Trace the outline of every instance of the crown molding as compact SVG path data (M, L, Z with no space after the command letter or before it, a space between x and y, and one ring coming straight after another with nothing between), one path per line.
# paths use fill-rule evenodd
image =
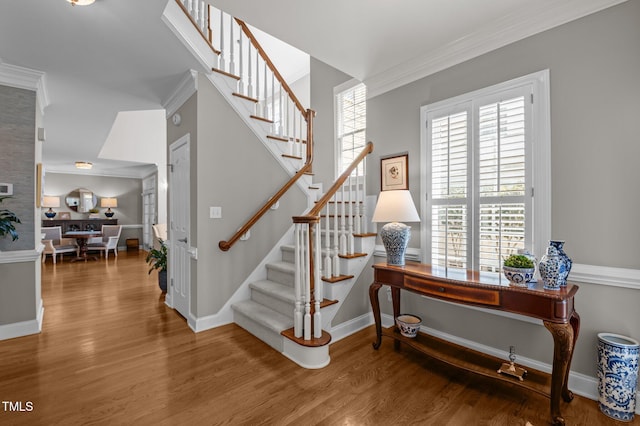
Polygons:
M166 111L166 117L168 118L174 114L197 90L198 86L197 79L198 72L192 69L185 73L173 92L163 104L162 104Z
M38 107L43 114L45 109L49 104L49 98L46 86L46 75L44 72L14 65L3 62L0 57L0 84L12 87L29 90L36 91Z
M553 8L530 10L521 10L516 14L511 14L489 23L483 28L468 35L371 77L364 81L367 86L367 97L372 98L463 62L536 34L542 32L624 2L629 0L595 0L591 1L577 0L570 0L562 2L555 2Z

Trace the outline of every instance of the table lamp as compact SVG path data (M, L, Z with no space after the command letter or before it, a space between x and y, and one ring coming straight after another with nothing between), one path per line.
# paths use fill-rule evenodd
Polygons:
M43 196L42 207L48 207L49 209L43 213L48 219L52 219L56 216L56 212L51 209L60 207L60 197L54 196Z
M413 202L410 192L407 190L388 190L380 193L374 213L372 218L372 222L388 222L381 228L380 235L387 254L387 264L401 266L405 264L405 254L406 248L410 239L410 231L411 227L399 222L419 222L420 218Z
M103 197L105 198L101 198L100 203L101 207L107 207L108 209L105 213L105 217L111 218L114 214L110 207L117 208L117 198L111 198Z

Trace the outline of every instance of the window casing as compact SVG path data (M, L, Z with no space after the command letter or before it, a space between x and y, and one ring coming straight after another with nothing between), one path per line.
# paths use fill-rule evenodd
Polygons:
M364 148L366 144L366 86L362 83L353 80L337 87L334 91L335 102L336 162L336 177L340 175L353 161L360 153ZM365 170L365 163L363 160L353 174L359 176L364 176Z
M422 125L422 186L424 197L422 204L422 249L424 262L444 267L472 269L487 272L499 272L503 258L524 247L540 257L550 237L550 215L548 70L534 74L444 101L425 106L421 109Z

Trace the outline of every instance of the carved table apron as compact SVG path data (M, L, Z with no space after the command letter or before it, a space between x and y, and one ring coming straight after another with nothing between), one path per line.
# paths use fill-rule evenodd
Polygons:
M560 398L567 402L573 400L573 394L568 388L568 379L573 352L579 331L580 318L574 307L574 297L579 287L570 283L559 290L544 290L542 283L529 283L527 287L510 286L505 278L495 273L483 273L467 270L438 268L418 263L408 263L404 266L394 266L382 263L374 265L374 281L370 287L369 294L375 321L376 333L376 340L373 344L374 349L378 349L381 343L382 331L378 292L382 285L389 285L391 289L394 318L400 314L400 289L426 296L460 304L465 304L514 313L540 319L553 336L554 346L554 353L549 396L552 424L563 425L565 421L560 412ZM396 348L401 341L410 342L396 333L384 333L385 336L395 338Z

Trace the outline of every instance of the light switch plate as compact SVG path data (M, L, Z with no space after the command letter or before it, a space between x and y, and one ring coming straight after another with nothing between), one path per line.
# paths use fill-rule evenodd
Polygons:
M222 218L222 208L217 206L215 207L210 207L210 218L214 219L217 218Z

